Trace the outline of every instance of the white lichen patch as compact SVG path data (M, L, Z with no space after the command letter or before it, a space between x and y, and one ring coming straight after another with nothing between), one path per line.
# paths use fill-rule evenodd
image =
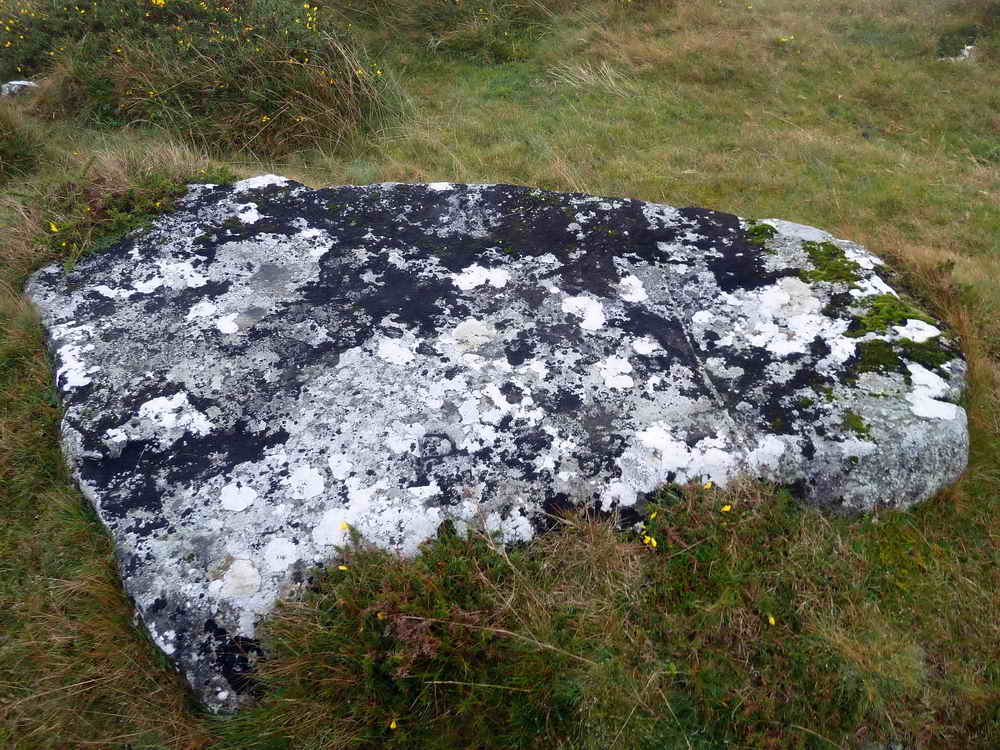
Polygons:
M226 186L193 186L174 211L119 247L87 257L67 276L58 265L41 270L27 287L49 334L59 394L65 404L62 443L76 480L115 540L124 584L149 632L212 711L232 711L247 699L226 675L252 664L257 623L317 565L330 565L355 532L381 548L412 555L448 520L460 531L482 527L506 542L530 539L544 522L547 504L569 501L625 513L667 482L725 482L742 473L793 486L810 502L850 510L913 504L955 479L965 465L968 438L960 399L966 367L958 356L933 369L905 359L915 343L955 351L942 327L915 319L856 337L847 331L869 297L889 292L874 255L814 228L768 219L777 232L764 248L744 241L745 221L715 212L501 186L382 184L315 191L271 174ZM807 242L831 242L859 267L857 283L809 283ZM859 369L860 354L875 341L896 349L899 363Z
M259 590L261 583L261 578L256 568L249 559L236 559L231 564L223 577L220 590L223 596L239 598L251 596Z
M916 343L922 343L942 334L940 329L924 321L915 319L908 319L905 324L901 326L891 326L897 337L910 340Z
M223 487L220 493L219 499L223 508L227 510L236 512L245 510L252 505L258 497L258 493L251 486L243 486L237 483L230 483Z
M906 364L913 383L913 389L906 397L914 414L920 417L938 420L954 420L962 416L963 410L957 405L940 400L948 393L949 387L946 381L937 375L918 364L910 362Z
M630 388L635 385L635 380L627 374L632 372L632 367L626 359L618 357L612 356L606 359L599 364L599 369L603 378L605 386L610 389L621 389Z
M623 278L619 283L619 292L623 300L630 302L642 302L648 299L648 295L640 279L632 274Z
M321 471L311 466L305 465L298 465L291 469L286 484L293 499L306 500L319 496L323 492L325 485L325 477Z
M500 268L485 268L474 263L458 274L452 275L453 281L458 288L464 291L468 291L485 284L497 289L502 289L510 280L511 276L509 272Z
M570 296L562 299L562 307L563 311L579 318L579 326L588 331L595 331L605 327L606 319L602 303L595 298L584 296Z

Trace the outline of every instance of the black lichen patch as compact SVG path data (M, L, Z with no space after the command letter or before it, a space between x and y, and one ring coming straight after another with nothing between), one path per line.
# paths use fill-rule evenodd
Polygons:
M765 250L762 245L748 240L738 217L726 213L695 208L685 208L678 213L694 226L699 237L690 243L704 252L708 268L714 275L721 292L732 293L738 289L749 291L772 285L788 273L781 271L766 271L764 263Z
M261 684L253 676L255 662L264 655L258 641L242 636L230 636L224 628L218 625L214 619L208 619L204 626L204 632L212 639L203 641L200 651L202 656L211 660L216 670L223 675L235 691L239 694L259 695L261 690Z

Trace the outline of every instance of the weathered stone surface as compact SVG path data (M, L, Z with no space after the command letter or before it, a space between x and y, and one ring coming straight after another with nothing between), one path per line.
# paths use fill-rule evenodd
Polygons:
M783 220L753 225L725 213L504 186L390 184L317 190L266 175L229 186L194 186L176 211L66 274L56 265L37 272L27 288L48 330L64 412L64 452L84 493L114 537L124 582L148 631L213 710L236 709L249 686L244 673L256 656L255 623L316 564L331 559L349 524L380 545L410 554L447 519L500 532L509 540L528 539L544 521L541 511L569 503L591 503L605 510L631 508L663 483L730 479L741 472L792 486L808 501L848 512L911 505L958 478L967 461L966 416L957 401L964 387L965 362L931 320L899 299L880 276L881 263L861 247Z
M7 97L16 95L33 88L38 88L38 84L30 81L10 81L0 85L0 97Z

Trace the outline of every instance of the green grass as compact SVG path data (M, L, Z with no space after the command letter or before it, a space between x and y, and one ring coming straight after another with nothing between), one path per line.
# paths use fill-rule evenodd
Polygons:
M0 26L0 63L47 73L41 92L3 104L0 333L0 746L15 748L530 748L851 748L894 741L921 748L1000 747L1000 399L1000 42L995 31L1000 6L989 2L880 4L846 1L500 3L326 3L301 38L321 53L331 37L380 82L363 94L375 109L323 100L317 111L347 112L331 129L286 119L313 85L277 65L238 60L253 34L218 46L220 63L166 52L177 32L157 23L120 53L87 47L99 33L56 3L44 6L64 24L12 57ZM262 667L263 698L229 722L203 716L138 628L117 582L110 544L63 470L57 439L59 416L39 326L18 294L27 273L45 262L73 259L164 211L187 178L223 179L267 170L315 185L393 181L507 182L713 208L812 224L866 245L891 264L897 284L959 337L969 363L970 469L959 484L913 510L853 519L827 517L764 485L667 489L647 511L644 535L617 532L610 520L574 516L531 545L507 551L484 538L441 534L414 560L398 560L356 539L312 591L282 607L264 626L272 656ZM186 39L209 50L208 8L166 0L166 4L86 6L140 22L190 9ZM943 35L976 26L977 60L956 64L937 60ZM275 0L244 10L292 19L307 9ZM8 2L2 17L37 25L36 4ZM868 350L857 369L898 366L899 353ZM176 99L128 96L153 76L158 92L178 83ZM202 77L219 72L230 84L205 101ZM896 322L898 309L872 309L872 331ZM251 143L251 123L266 115L275 122Z

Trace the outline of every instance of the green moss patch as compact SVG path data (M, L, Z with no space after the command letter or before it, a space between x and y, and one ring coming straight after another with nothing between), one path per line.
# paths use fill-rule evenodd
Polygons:
M776 236L777 230L770 225L751 220L748 227L744 230L744 236L747 243L752 245L763 246L769 240Z
M881 333L888 332L891 326L906 324L907 320L914 319L930 324L936 323L933 319L905 300L892 294L884 294L865 299L863 303L867 311L853 321L847 335L851 337L860 337L870 333Z
M843 417L842 426L847 429L863 437L868 437L870 434L870 428L857 413L850 411L846 411Z
M931 370L938 369L960 356L957 352L943 346L937 338L919 343L906 338L893 342L878 339L859 343L857 347L857 359L853 366L853 371L858 374L866 372L902 372L909 383L909 374L904 365L904 360L915 362Z
M901 366L901 359L891 344L883 340L873 340L860 343L857 347L857 359L853 368L856 373L898 371Z
M810 270L803 270L801 275L804 280L811 282L823 282L855 284L861 280L860 272L861 268L857 263L847 258L843 250L831 242L818 243L808 241L801 244L814 268Z
M909 339L903 339L898 342L903 349L902 357L919 364L929 369L939 368L960 356L958 353L942 346L937 338L927 341L918 343Z

